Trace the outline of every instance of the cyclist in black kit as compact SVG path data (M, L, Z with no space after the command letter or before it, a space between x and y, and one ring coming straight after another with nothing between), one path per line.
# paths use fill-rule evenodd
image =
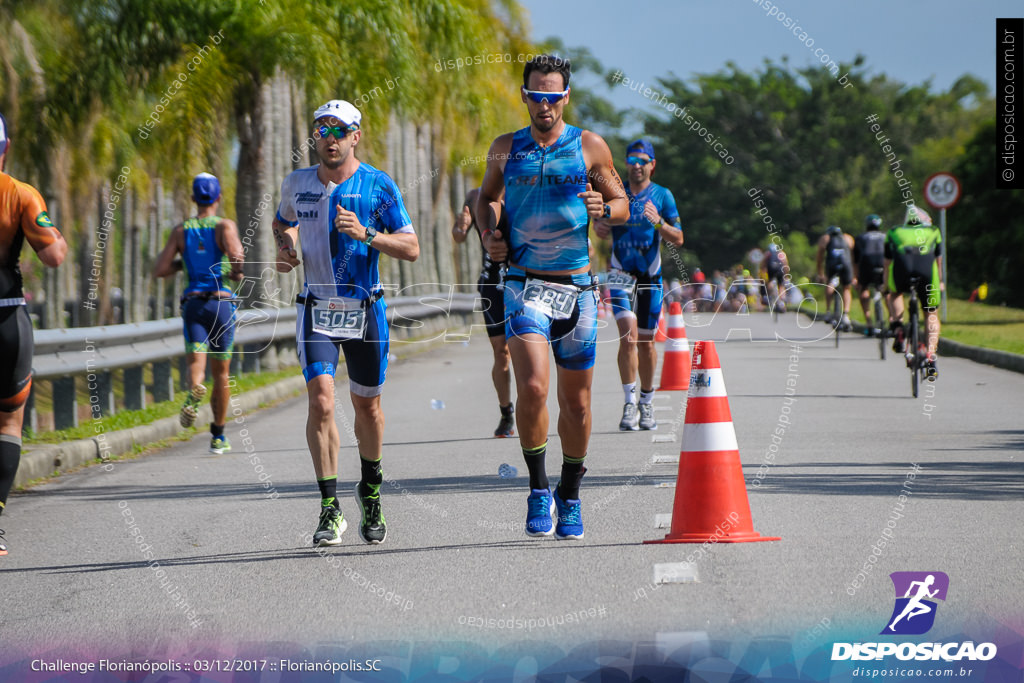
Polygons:
M764 255L761 265L761 269L766 272L767 276L763 288L765 299L771 307L778 306L783 313L785 309L785 297L786 289L785 276L789 269L787 257L784 251L777 244L771 243ZM773 280L776 284L775 290L775 301L768 301L771 293L768 286Z
M866 322L867 334L878 334L883 321L877 321L872 319L870 286L882 289L885 277L884 247L886 235L880 229L883 222L881 217L876 214L869 214L865 221L865 231L854 240L853 256L854 272L859 292L859 296Z
M483 265L478 282L478 291L484 303L483 317L493 353L492 379L498 398L501 415L498 427L494 430L494 437L514 437L514 411L511 396L511 381L510 358L505 336L504 294L503 288L506 263L492 261L486 249L483 249ZM475 188L467 193L462 210L457 216L452 229L453 240L458 244L465 243L470 227L476 227L479 237L479 227L475 219L474 210L479 190Z
M834 295L841 295L843 315L838 325L845 333L852 329L849 314L851 301L850 286L854 279L851 254L854 244L853 238L838 226L832 224L817 243L816 264L818 280L824 285L837 276L840 284L834 293L830 288L826 292L826 302L827 310L831 311L831 300ZM830 312L825 318L826 324L835 324Z

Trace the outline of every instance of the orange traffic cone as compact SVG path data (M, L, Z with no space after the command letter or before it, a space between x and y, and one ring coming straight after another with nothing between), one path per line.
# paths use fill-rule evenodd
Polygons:
M782 540L777 537L763 537L753 530L752 518L724 381L714 342L704 341L695 343L693 377L688 396L670 533L663 539L644 543L729 543Z
M659 317L658 325L654 339L655 342L664 342L667 340L666 323L663 309Z
M688 390L690 384L690 371L691 359L686 335L681 306L679 302L671 302L666 343L663 358L660 391Z

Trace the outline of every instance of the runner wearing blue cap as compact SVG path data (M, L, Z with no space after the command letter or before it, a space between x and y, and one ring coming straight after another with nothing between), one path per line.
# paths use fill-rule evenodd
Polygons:
M362 513L359 534L365 543L378 544L385 541L387 529L381 506L383 422L381 400L389 350L389 332L378 269L380 253L405 261L415 261L419 254L418 240L398 187L387 174L359 160L354 153L362 135L360 112L348 101L332 100L318 108L313 115L315 150L320 164L291 172L281 184L281 199L273 227L278 247L277 270L287 273L300 264L295 245L301 243L305 280L301 295L297 299L297 348L310 402L305 432L321 497L318 527L310 539L315 546L337 546L346 527L337 496L339 434L335 419L335 371L342 352L347 366L349 391L355 414L354 429L362 472L354 491Z
M606 142L596 134L564 123L563 112L569 98L570 62L547 54L530 59L524 69L521 97L530 117L530 127L497 137L491 146L475 213L483 230L483 244L494 261L510 260L504 291L507 336L517 387L516 419L522 450L530 474L526 535L575 539L584 537L579 493L591 428L591 390L597 335L595 282L590 270L588 227L591 218L603 217L613 225L628 218L628 202ZM558 429L563 454L561 482L551 491L545 468L548 426L547 399L550 373L549 346L557 365ZM508 243L498 225L504 213L507 218ZM557 508L557 523L552 529L552 514Z
M602 239L612 235L613 243L610 265L612 280L609 284L612 308L620 334L618 366L625 402L619 427L620 431L653 430L658 428L653 412L654 378L657 358L654 339L662 309L663 294L660 247L662 240L676 248L683 244L683 234L679 226L679 216L673 195L668 189L651 181L656 165L654 146L647 140L639 139L627 146L628 185L626 189L630 204L630 218L626 223L614 227L600 220L594 222L595 233ZM636 379L639 373L641 392L637 403Z
M172 276L179 270L184 270L188 281L181 302L190 390L179 416L181 426L188 428L196 421L198 407L207 391L202 383L208 353L214 385L211 401L213 420L210 426L211 437L210 452L220 455L231 448L224 431L230 394L228 383L234 336L236 305L233 292L225 283L225 277L234 281L241 281L244 253L235 222L217 215L221 194L220 185L216 177L208 173L200 173L193 181L193 200L197 206L197 215L174 227L154 267L153 277L159 278Z

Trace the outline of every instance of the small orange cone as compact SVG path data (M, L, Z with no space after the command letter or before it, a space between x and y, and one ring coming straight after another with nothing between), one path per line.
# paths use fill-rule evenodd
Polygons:
M654 339L655 342L665 342L667 339L666 323L665 319L664 310L663 310L659 317L658 325Z
M670 533L664 539L648 541L644 543L729 543L782 540L777 537L764 537L753 530L752 518L724 381L714 342L703 341L695 343L693 377L688 396Z
M660 386L659 391L687 390L690 385L691 359L680 302L671 302L666 344L664 351Z

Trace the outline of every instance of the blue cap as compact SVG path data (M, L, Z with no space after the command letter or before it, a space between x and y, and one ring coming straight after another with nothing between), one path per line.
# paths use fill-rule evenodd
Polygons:
M648 141L644 139L638 139L630 144L627 148L627 155L636 152L641 152L647 154L650 159L655 159L655 155L653 145Z
M200 205L208 205L212 204L220 197L221 191L220 185L218 179L211 174L203 172L197 175L193 182L192 188L194 201Z

